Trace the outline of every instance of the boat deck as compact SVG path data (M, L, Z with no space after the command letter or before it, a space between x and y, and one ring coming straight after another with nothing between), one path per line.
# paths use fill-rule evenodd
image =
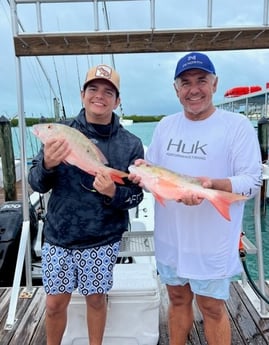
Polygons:
M17 321L12 330L5 330L5 325L11 292L11 288L0 288L0 333L1 345L46 345L45 328L45 294L42 287L36 287L32 297L23 296L19 299L17 311ZM226 305L229 313L232 326L232 345L254 344L265 345L269 343L269 319L262 319L249 301L238 282L233 282L231 288L231 297ZM167 323L168 300L165 287L161 285L161 303L159 315L160 319L160 335L158 345L169 345ZM203 329L203 323L201 315L195 305L195 321L187 345L206 345Z

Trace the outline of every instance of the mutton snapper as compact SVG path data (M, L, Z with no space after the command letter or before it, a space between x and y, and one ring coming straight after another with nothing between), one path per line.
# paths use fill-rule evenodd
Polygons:
M246 200L248 197L237 194L203 187L200 180L196 178L184 175L181 175L165 168L157 166L145 164L142 164L138 166L132 165L128 168L130 172L140 177L143 184L147 190L151 192L157 201L164 205L164 200L179 200L184 197L187 193L191 192L199 197L207 199L219 212L224 218L230 221L229 207L234 202Z
M34 135L40 139L44 145L49 138L65 139L68 143L71 150L70 154L66 157L64 163L68 163L76 166L82 170L90 174L95 176L96 172L99 167L103 167L108 170L111 177L113 181L123 185L124 183L122 179L128 176L128 173L115 169L105 166L108 162L104 155L96 145L82 133L76 129L66 125L62 124L48 123L38 124L34 125L32 131Z

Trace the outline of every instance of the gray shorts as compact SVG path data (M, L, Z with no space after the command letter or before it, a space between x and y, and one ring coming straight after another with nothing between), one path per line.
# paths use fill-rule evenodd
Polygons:
M89 295L97 293L105 294L112 288L113 280L113 268L116 262L119 251L120 242L115 242L117 243L92 248L79 250L75 249L68 249L46 243L45 242L42 248L42 278L44 287L47 294L54 295L64 293L72 293L77 287L80 294L85 295Z
M178 276L175 268L168 266L164 265L157 261L157 267L162 283L173 286L181 285L182 286L189 284L192 292L198 295L203 296L211 297L217 299L228 300L230 295L229 288L230 290L230 283L231 279L229 278L218 279L202 280L183 278Z

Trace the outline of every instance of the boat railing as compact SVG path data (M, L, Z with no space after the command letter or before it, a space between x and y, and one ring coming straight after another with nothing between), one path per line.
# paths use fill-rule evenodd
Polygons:
M197 11L205 12L206 16L203 24L198 27L185 28L186 23L179 27L172 27L156 28L156 14L158 7L155 0L136 0L136 3L140 2L149 3L148 9L143 6L143 15L144 9L149 19L148 25L141 29L142 21L138 18L139 27L132 29L123 27L118 29L122 21L116 20L117 24L114 28L105 28L101 26L99 4L106 3L123 5L134 0L78 0L10 0L11 5L14 42L16 56L66 55L95 54L171 52L203 50L207 51L212 50L260 49L268 47L269 32L268 27L268 14L269 0L264 0L263 12L261 16L261 21L255 25L248 25L229 22L230 27L222 25L213 27L213 4L214 0L197 3ZM50 19L50 24L54 15L59 11L58 19L63 18L61 5L55 8L54 4L67 3L71 4L84 3L88 6L85 13L89 13L89 19L84 29L83 24L86 22L79 21L80 29L75 31L59 31L48 30L51 26L43 20ZM34 5L35 12L32 13L36 20L32 20L30 28L36 21L37 27L26 32L21 18L19 9L24 6ZM62 26L70 27L70 23L63 22ZM178 18L178 11L173 11L177 16L176 23L180 22ZM125 5L125 12L132 11ZM252 17L252 13L247 13L247 17ZM48 7L52 8L48 15ZM159 17L163 15L158 12ZM90 14L90 4L92 9ZM28 22L25 26L29 27Z
M254 198L254 218L255 240L255 245L245 236L243 236L242 240L247 254L252 254L257 256L258 276L257 287L262 296L266 296L265 286L266 286L264 267L263 248L262 238L261 219L261 188ZM245 292L251 301L256 310L260 315L260 316L265 318L269 317L268 305L264 299L260 296L256 294L248 283L247 275L244 272L242 275L242 287ZM263 165L264 170L263 173L263 180L266 188L269 178L269 167ZM263 203L267 201L264 199ZM265 197L266 199L266 192Z
M14 277L12 290L7 319L6 321L5 328L7 330L11 330L16 322L16 317L15 319L16 314L17 304L19 296L20 290L20 285L24 262L25 264L26 274L27 287L26 287L24 295L30 298L33 294L34 290L32 285L31 270L31 265L25 263L30 263L31 263L30 233L30 221L23 221L19 248L17 257L16 266Z
M268 117L269 113L269 109L268 100L269 89L267 84L263 90L242 95L235 97L228 98L221 102L216 104L215 103L216 107L229 111L241 113L245 115L252 121L257 121L263 117Z
M30 228L30 220L24 218L22 223L22 227L17 257L15 269L11 295L8 312L7 319L5 325L5 330L11 330L16 322L16 313L18 300L21 295L24 298L30 298L33 296L35 289L32 283L32 256L31 251ZM40 203L44 204L44 212L46 212L46 207L48 199L50 194L49 192L43 195L35 192L30 197L30 202L32 206L36 209ZM25 273L26 285L21 292L21 282L23 270L23 265L25 268ZM39 221L39 228L42 229L43 227L43 221L41 218ZM26 216L23 217L27 217L27 213Z

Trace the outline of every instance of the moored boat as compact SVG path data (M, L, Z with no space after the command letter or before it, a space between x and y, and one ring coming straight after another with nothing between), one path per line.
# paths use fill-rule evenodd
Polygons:
M260 91L262 90L262 87L258 86L241 86L237 87L234 87L230 89L229 89L225 92L224 97L237 97L248 94Z
M120 124L125 127L125 126L129 126L133 124L133 120L131 119L126 119L122 117L120 117Z

